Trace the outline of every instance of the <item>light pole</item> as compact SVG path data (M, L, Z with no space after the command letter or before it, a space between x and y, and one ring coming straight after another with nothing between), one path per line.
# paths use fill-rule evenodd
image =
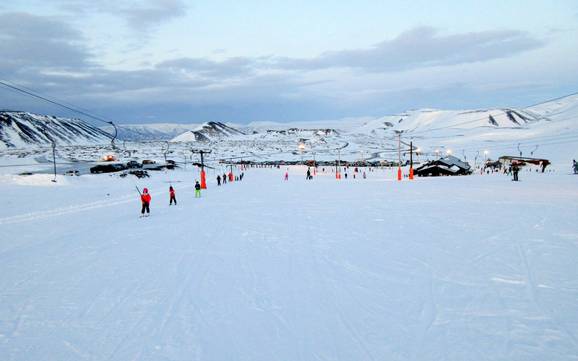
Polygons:
M338 149L338 158L336 166L336 179L341 179L340 170L340 149Z
M52 181L53 182L57 182L56 175L56 165L55 154L56 144L54 140L50 140L52 141L52 146L53 160L54 178Z
M313 152L313 173L315 177L316 175L316 171L317 167L316 162L316 154L317 153Z
M303 161L303 153L305 149L305 145L302 141L301 143L299 143L298 147L301 157L301 162L302 166L304 164Z
M409 179L412 180L414 179L413 160L413 143L414 142L410 141L410 164Z
M402 180L401 159L401 135L403 131L396 131L398 130L394 131L397 133L398 137L398 165L397 180L400 181Z

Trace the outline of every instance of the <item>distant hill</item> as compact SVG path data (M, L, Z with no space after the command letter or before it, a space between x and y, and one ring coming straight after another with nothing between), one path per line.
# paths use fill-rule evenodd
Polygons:
M173 142L207 142L232 136L242 136L246 134L232 127L220 122L207 122L196 128L180 135L170 140Z
M197 128L199 124L160 123L159 123L153 123L149 124L125 124L117 125L118 133L118 137L120 140L133 141L150 141L155 140L166 141L170 140L179 135L190 130ZM105 126L100 128L110 133L114 133L113 126Z
M101 129L91 125L82 120L44 115L18 111L0 111L0 148L19 148L43 145L50 145L53 139L58 145L76 145L106 143L111 141L111 135Z

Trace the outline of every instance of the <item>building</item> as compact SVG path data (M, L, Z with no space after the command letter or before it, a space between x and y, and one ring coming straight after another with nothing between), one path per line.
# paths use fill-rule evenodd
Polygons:
M421 177L434 176L444 176L467 175L471 174L472 172L470 165L466 162L462 161L456 157L449 155L448 156L435 160L427 162L414 170L414 174Z

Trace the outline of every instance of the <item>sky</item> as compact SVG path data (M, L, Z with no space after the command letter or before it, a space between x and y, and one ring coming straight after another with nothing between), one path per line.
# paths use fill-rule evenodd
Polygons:
M388 115L419 108L462 109L524 106L578 91L578 2L574 0L517 0L501 1L437 0L278 1L250 0L237 1L137 0L8 0L0 3L0 79L100 116L119 124L164 122L193 123L212 121L243 123L254 121L302 121ZM0 86L0 108L69 116L76 114Z

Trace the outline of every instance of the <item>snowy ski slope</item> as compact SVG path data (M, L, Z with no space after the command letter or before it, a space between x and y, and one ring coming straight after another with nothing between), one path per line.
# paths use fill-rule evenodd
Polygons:
M541 174L523 171L517 184L498 174L394 182L394 170L371 171L367 180L347 178L337 182L329 171L308 182L304 179L305 168L291 168L289 182L281 181L285 170L249 169L244 181L216 188L213 171L209 170L209 187L200 199L193 199L192 184L198 173L190 169L154 174L150 180L104 176L61 177L54 185L46 175L0 177L0 338L0 360L429 360L575 360L578 353L578 225L578 190L575 176L560 172ZM153 197L150 218L138 219L139 203L134 186L150 188ZM168 207L168 182L177 189L178 206Z

